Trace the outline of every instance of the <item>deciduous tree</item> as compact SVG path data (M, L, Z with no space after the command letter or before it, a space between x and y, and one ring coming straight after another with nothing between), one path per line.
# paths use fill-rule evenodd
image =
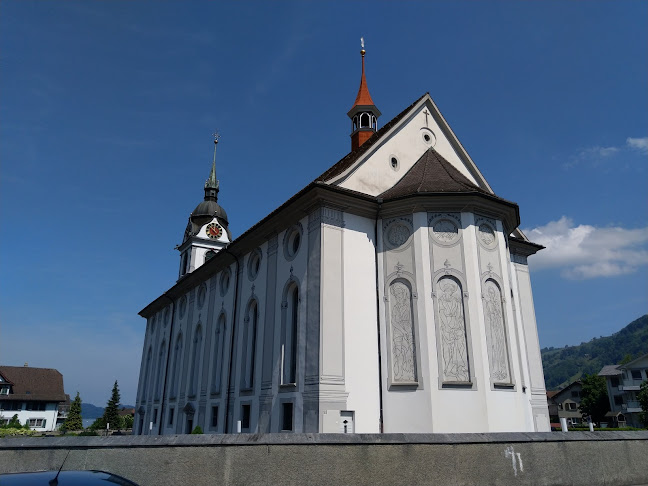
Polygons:
M579 408L584 417L591 416L593 422L600 422L605 419L605 415L609 410L609 402L606 383L604 378L595 374L590 375L585 375L581 380L582 385L581 394L581 400Z
M645 381L641 384L639 393L637 394L637 398L640 403L642 410L640 414L640 418L643 423L645 427L648 427L648 381Z

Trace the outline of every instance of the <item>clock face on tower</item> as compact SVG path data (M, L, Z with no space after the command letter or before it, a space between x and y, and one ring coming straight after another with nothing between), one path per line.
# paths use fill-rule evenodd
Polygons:
M216 239L220 237L223 233L223 229L219 224L212 222L206 228L206 233L208 237L212 239Z

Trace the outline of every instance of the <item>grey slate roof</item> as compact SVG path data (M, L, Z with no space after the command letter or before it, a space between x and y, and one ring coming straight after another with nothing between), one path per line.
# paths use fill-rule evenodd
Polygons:
M598 374L600 376L614 376L621 375L622 371L619 369L620 365L605 365Z
M443 193L474 192L490 194L473 183L437 152L433 148L429 148L402 178L399 182L378 196L386 200L403 196L424 193Z
M24 367L0 366L0 374L9 381L13 383L12 390L12 394L0 396L0 400L52 401L66 401L63 384L63 377L61 373L55 369Z

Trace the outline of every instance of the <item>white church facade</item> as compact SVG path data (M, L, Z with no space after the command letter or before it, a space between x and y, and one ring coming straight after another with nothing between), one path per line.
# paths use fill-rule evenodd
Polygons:
M549 418L527 258L543 247L530 242L521 231L518 205L496 196L427 93L378 130L379 113L367 89L363 66L359 93L349 115L352 122L352 152L238 238L231 240L226 213L217 201L218 184L214 165L205 186L205 197L192 214L180 247L181 261L178 283L139 312L147 321L137 397L135 434L186 434L199 425L205 433L336 432L372 433L549 431Z

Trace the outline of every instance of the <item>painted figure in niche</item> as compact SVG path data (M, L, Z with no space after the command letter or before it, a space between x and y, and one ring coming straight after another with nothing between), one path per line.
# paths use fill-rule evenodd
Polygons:
M487 294L484 300L486 325L489 332L490 340L489 347L491 362L491 375L493 379L502 382L509 381L509 375L506 343L500 293L498 288L491 282L486 282Z
M411 305L411 295L410 290L403 282L395 282L390 287L390 292L393 297L391 309L392 339L393 365L394 381L416 381L415 355Z
M448 279L444 279L439 282L443 293L439 298L439 312L441 331L443 365L444 381L451 381L468 382L470 378L468 365L462 297L458 285Z

